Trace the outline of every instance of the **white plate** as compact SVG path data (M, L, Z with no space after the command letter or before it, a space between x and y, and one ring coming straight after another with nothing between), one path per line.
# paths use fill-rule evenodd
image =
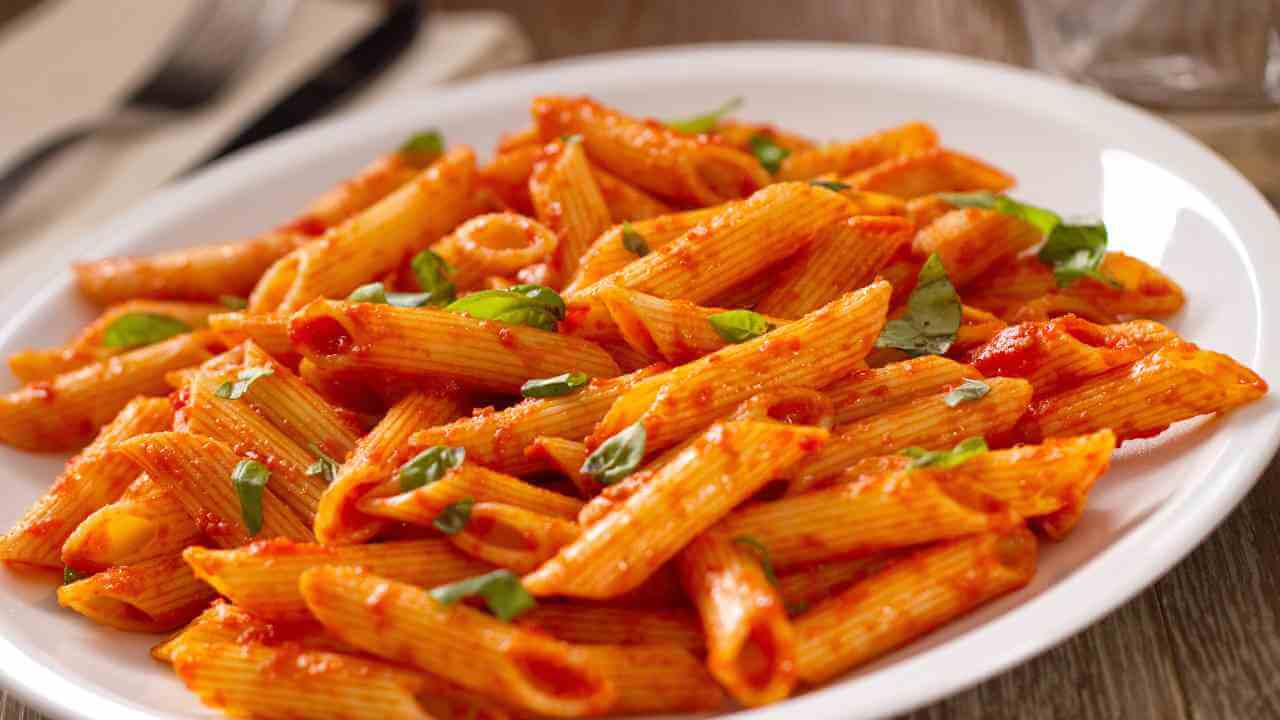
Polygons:
M1180 332L1209 348L1228 353L1272 380L1280 379L1276 342L1280 289L1280 222L1260 195L1236 171L1192 139L1151 116L1100 94L1008 67L902 50L812 45L760 45L692 48L617 55L503 74L307 128L238 156L163 192L99 230L88 245L97 254L152 251L246 235L281 221L316 193L417 129L437 125L451 142L467 142L486 153L501 132L526 125L528 100L537 93L588 93L633 113L670 117L703 111L736 94L748 99L743 118L766 120L822 138L847 138L914 118L934 123L946 144L985 158L1019 177L1016 196L1073 214L1102 214L1110 229L1113 246L1159 265L1185 287L1190 303L1170 323ZM1098 619L1158 578L1211 531L1255 482L1276 449L1280 404L1271 396L1224 418L1183 424L1156 441L1128 447L1095 489L1082 523L1065 542L1045 547L1033 584L817 692L735 717L845 720L898 713L960 690L1053 645ZM101 629L58 607L50 583L0 571L0 668L18 694L55 716L69 718L183 718L208 714L169 672L146 655L155 639ZM0 352L61 342L91 317L91 309L75 296L65 269L50 268L2 306L12 318L0 336ZM0 508L0 525L8 526L48 485L64 459L27 455L5 448L0 455L8 497Z

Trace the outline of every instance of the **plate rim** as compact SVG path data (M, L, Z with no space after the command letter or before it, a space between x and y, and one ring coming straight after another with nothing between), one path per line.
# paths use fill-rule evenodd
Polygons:
M774 720L794 714L816 720L886 716L906 712L972 686L1044 652L1099 621L1153 583L1200 544L1224 520L1260 478L1280 445L1280 413L1266 401L1237 410L1221 421L1240 426L1250 423L1263 441L1237 457L1218 460L1214 464L1229 481L1182 488L1137 525L1033 599L919 656L905 659L877 671L876 693L860 687L857 679L843 678L777 705L731 714L741 720ZM554 74L621 72L629 66L724 59L749 53L751 62L840 55L868 63L911 64L912 72L972 74L992 83L1058 96L1153 133L1153 142L1179 145L1179 160L1207 172L1194 185L1207 193L1237 228L1265 230L1259 236L1280 236L1280 218L1253 185L1225 160L1187 132L1149 112L1097 91L1028 69L934 51L870 45L778 41L677 45L593 54L516 67L450 85L431 87L413 98L391 99L298 128L220 160L198 173L150 193L145 200L87 231L76 249L110 254L135 239L141 227L156 223L247 173L258 163L288 164L304 151L354 124L371 131L382 124L393 124L397 108L412 113L439 102L487 94L501 87ZM52 717L87 720L104 715L152 720L161 716L77 685L5 637L0 637L0 683L29 705ZM0 299L0 307L20 307L0 329L0 345L7 344L33 313L73 285L70 271L59 267L33 276ZM1280 377L1280 361L1266 351L1275 342L1265 326L1280 298L1280 292L1262 283L1258 293L1257 343L1250 364L1264 376ZM1280 251L1245 239L1251 271L1280 266ZM1104 592L1081 588L1108 566L1124 570L1124 560L1145 556L1133 571L1117 573ZM1031 621L1051 608L1062 611L1048 627ZM964 671L934 674L929 671L963 661ZM1071 591L1086 592L1091 602L1070 602ZM915 687L910 693L884 692L886 686ZM974 649L993 649L997 651L975 657ZM1192 505L1197 512L1175 512ZM1276 263L1260 262L1269 255ZM973 94L990 92L985 86Z

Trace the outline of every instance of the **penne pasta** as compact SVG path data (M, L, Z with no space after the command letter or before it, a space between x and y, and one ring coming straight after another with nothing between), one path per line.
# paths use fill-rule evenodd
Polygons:
M970 362L982 373L989 376L1022 377L1032 383L1036 398L1069 388L1113 368L1132 363L1146 354L1142 346L1108 327L1096 325L1069 315L1048 321L1028 322L1007 328L970 353Z
M720 206L663 215L646 220L630 223L630 231L644 242L640 246L633 238L632 243L637 249L628 248L624 241L628 228L621 225L614 226L597 237L582 257L577 271L563 291L570 295L619 270L641 257L665 246L699 225L716 217L724 208Z
M974 158L943 148L932 148L913 154L891 159L848 176L843 180L856 190L882 193L908 199L939 192L972 191L977 190L1003 191L1014 184L1013 178L1001 171Z
M630 183L598 167L593 165L592 174L608 209L612 222L617 223L649 219L667 215L673 212L670 206Z
M495 275L505 277L513 276L524 267L552 259L560 246L561 240L553 230L535 220L513 213L507 212L481 215L465 221L448 235L433 245L431 249L453 268L448 279L462 289L479 288L487 277Z
M62 564L80 573L93 573L118 565L129 565L164 556L177 555L182 549L202 541L202 533L173 492L157 484L145 474L138 478L123 497L98 509L78 524L60 548ZM147 489L143 491L133 491L142 482Z
M565 476L579 492L580 497L588 498L596 494L600 488L599 482L581 472L581 468L589 454L587 447L581 442L550 436L538 436L525 450L525 456L536 462L544 464Z
M980 379L983 375L973 367L938 356L928 355L889 364L878 368L858 370L839 381L822 389L835 408L835 421L842 424L877 415L898 407L909 401L950 389L967 379Z
M959 287L966 285L991 268L1038 244L1042 238L1041 232L1034 226L1024 220L1001 212L976 208L962 208L950 211L920 229L912 241L912 251L917 258L925 259L935 252L943 263L954 286Z
M706 652L706 643L696 615L685 608L641 608L566 602L545 602L538 605L518 618L515 622L522 629L542 633L570 643L589 645L667 645L680 647L692 654L701 655Z
M564 546L576 539L580 533L578 526L573 521L531 511L517 506L494 502L479 502L470 508L467 524L449 538L454 546L471 556L519 574L531 572L554 555Z
M710 323L710 318L726 311L719 308L705 308L683 300L667 300L620 287L604 288L600 295L623 339L633 350L643 354L652 362L686 363L732 344ZM764 317L766 322L774 326L786 325L788 321L775 317Z
M197 579L179 557L175 555L150 560L133 565L115 567L60 587L57 592L58 603L102 625L130 632L164 632L183 625L198 615L216 597L213 589Z
M447 506L469 498L479 503L499 503L558 518L571 519L576 517L582 506L581 501L488 469L471 462L465 463L447 472L437 481L406 491L399 487L399 479L393 479L394 485L384 485L359 503L360 510L380 517L418 524L430 525ZM396 495L384 496L394 486Z
M547 157L536 165L529 181L530 194L538 220L560 239L552 260L552 266L560 278L571 278L575 274L581 258L594 240L612 224L611 214L594 176L581 142L562 141L546 146Z
M691 540L776 475L820 447L828 433L820 428L784 425L770 422L732 422L715 425L611 512L586 528L580 537L523 580L525 587L536 596L559 595L592 598L616 597L637 587Z
M272 313L262 314L252 314L241 312L225 312L209 316L209 326L225 340L228 346L236 346L247 340L251 340L259 347L274 358L293 367L297 366L297 355L288 336L288 315Z
M936 147L938 140L936 132L928 124L913 122L850 141L830 143L816 148L796 150L783 160L779 172L779 180L806 180L828 173L847 175L905 155L911 155Z

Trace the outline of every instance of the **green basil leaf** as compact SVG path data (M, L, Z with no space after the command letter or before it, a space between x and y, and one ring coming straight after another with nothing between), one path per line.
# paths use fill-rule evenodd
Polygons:
M643 257L651 252L649 245L643 236L633 228L630 222L627 221L622 224L622 243L625 249L639 257Z
M104 346L108 347L132 349L153 344L190 331L191 327L181 320L162 314L142 312L130 312L122 315L109 324L104 332L102 342Z
M1049 210L1025 203L988 191L976 191L964 193L940 193L939 197L955 207L971 207L994 210L1000 213L1020 218L1034 226L1043 234L1047 235L1061 222L1061 218L1055 213Z
M452 312L464 313L477 319L498 321L529 326L554 332L558 320L565 318L565 304L558 294L546 287L535 285L517 285L510 288L499 290L488 290L469 294L449 304L445 309Z
M230 477L240 503L243 522L251 537L261 530L263 523L263 513L262 496L271 474L266 466L256 461L247 459L239 461Z
M432 293L402 293L386 292L383 282L375 282L360 286L347 297L347 302L382 304L387 304L395 307L408 308L416 308L425 306L432 301Z
M232 311L239 311L248 308L248 299L237 296L225 294L219 296L218 300L220 304Z
M416 165L428 165L444 153L444 140L442 134L437 129L431 129L411 135L399 148L398 152L403 155L411 156Z
M541 398L562 396L586 385L590 378L585 372L570 372L559 375L540 379L532 379L524 383L521 388L521 394L527 398Z
M580 470L584 474L594 477L599 482L606 485L614 484L632 473L641 463L644 456L647 433L642 421L638 421L611 437L596 449L585 461Z
M823 188L837 192L853 187L848 184L836 181L814 180L809 182L810 185Z
M732 343L741 343L758 337L772 330L773 326L761 315L750 310L738 309L715 314L708 317L708 321L722 339Z
M876 347L900 349L913 356L945 353L953 343L960 325L962 312L960 300L938 255L934 252L922 266L916 287L909 297L907 314L900 318L887 322L876 342Z
M1080 225L1060 224L1051 231L1039 253L1039 259L1052 268L1056 283L1060 287L1065 287L1084 277L1091 277L1118 288L1117 283L1099 270L1106 255L1108 237L1104 224Z
M757 538L747 535L743 535L732 538L733 543L744 547L754 554L759 562L766 577L771 585L778 586L778 581L768 548Z
M316 461L309 465L306 471L306 475L311 476L320 476L325 480L326 484L331 484L335 481L338 470L340 466L338 462L327 455L312 443L309 447L313 455L317 457Z
M429 249L420 252L411 259L411 269L417 280L421 290L430 297L426 304L439 305L446 305L456 299L456 286L446 278L457 271L437 254Z
M83 579L89 576L80 573L70 567L64 566L62 581L62 585L68 585Z
M239 373L235 382L223 382L215 391L215 395L220 398L234 400L240 399L257 379L273 375L273 368L257 368L248 368Z
M475 503L474 498L466 498L446 506L432 521L433 526L446 535L454 535L462 531L469 521L472 507Z
M984 437L976 436L967 439L956 445L952 450L928 451L918 447L905 448L899 453L913 459L912 467L930 467L940 469L948 469L953 468L989 450Z
M767 135L762 133L752 136L749 141L752 153L766 170L772 173L778 172L782 161L791 154L790 150L777 144Z
M686 134L699 134L713 131L724 116L735 111L744 104L744 99L740 97L733 97L716 109L708 112L680 119L669 120L665 122L666 126L678 132Z
M401 490L407 492L438 481L446 472L461 465L465 459L466 453L465 448L443 446L437 445L422 451L401 467L398 474Z
M990 390L989 385L983 381L969 378L965 378L962 383L945 396L944 401L946 405L953 408L964 402L977 400L985 396Z
M573 144L582 142L583 138L582 134L571 134L567 135L561 136L560 140L565 145Z
M439 602L448 606L462 599L478 595L482 597L490 611L500 620L508 622L534 607L536 603L532 596L524 589L518 577L508 570L503 569L432 589L429 594Z

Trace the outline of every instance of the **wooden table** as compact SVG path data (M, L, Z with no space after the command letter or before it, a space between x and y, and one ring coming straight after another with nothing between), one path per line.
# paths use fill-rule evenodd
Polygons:
M1280 718L1280 513L1280 464L1274 461L1251 494L1209 539L1158 583L1096 625L1036 659L961 694L910 715L912 719L1077 718ZM439 0L448 9L497 7L515 15L532 38L540 60L654 45L755 40L794 40L883 43L927 47L1024 65L1030 57L1017 4L1011 0L736 0L539 0Z

